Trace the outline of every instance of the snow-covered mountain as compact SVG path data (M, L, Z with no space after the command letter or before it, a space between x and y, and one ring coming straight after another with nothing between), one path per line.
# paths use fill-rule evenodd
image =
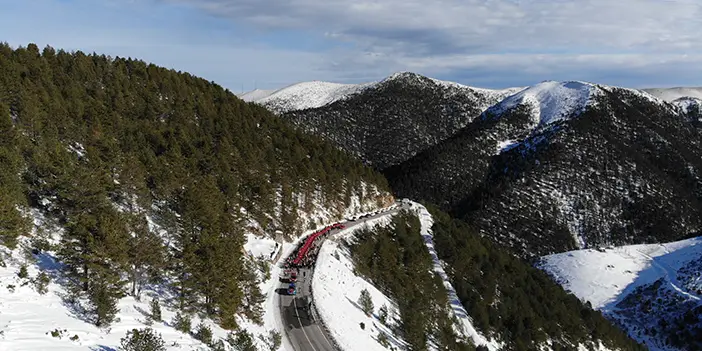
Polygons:
M543 82L506 98L450 138L420 153L406 162L385 171L393 188L399 195L438 204L474 225L481 233L513 248L526 256L544 254L611 243L622 244L676 240L702 229L702 132L687 120L681 117L679 108L642 91L580 82Z
M303 83L281 90L258 102L278 112L306 131L324 137L378 169L382 169L406 160L417 153L449 137L469 123L487 108L521 89L494 90L475 88L455 83L438 80L403 71L381 81L358 85L345 85L319 82Z
M652 350L698 350L702 348L702 237L664 244L635 245L612 248L588 249L545 256L538 265L566 289L604 313L606 317L618 324L637 340L644 343Z
M542 128L559 121L582 113L586 108L602 90L593 84L581 82L566 82L546 81L523 90L506 98L486 111L486 115L493 116L499 116L522 105L527 106L531 109L530 114L535 128Z
M644 89L642 90L650 94L666 101L671 102L678 99L682 97L692 97L702 99L702 87L677 87L673 88L658 88Z
M342 99L346 98L351 95L362 91L366 88L371 87L378 83L354 84L345 84L317 81L299 83L274 91L253 91L242 96L242 99L258 103L265 106L276 113L283 113L291 111L318 108Z

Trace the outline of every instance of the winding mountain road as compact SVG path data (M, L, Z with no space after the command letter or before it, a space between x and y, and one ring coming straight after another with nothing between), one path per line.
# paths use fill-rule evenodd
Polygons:
M282 281L276 291L278 295L277 304L285 329L285 333L290 343L295 351L339 351L335 346L332 338L323 327L322 322L317 320L314 312L312 292L311 288L313 271L314 267L310 268L300 268L297 280L297 295L287 295L288 283ZM351 221L342 222L346 228L342 230L365 224L367 221L396 213L403 207L398 204L377 214ZM337 235L341 230L335 229L330 231L329 236Z

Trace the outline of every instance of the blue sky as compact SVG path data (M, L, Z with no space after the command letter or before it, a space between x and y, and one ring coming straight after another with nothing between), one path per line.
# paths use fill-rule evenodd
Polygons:
M397 71L410 71L469 85L492 88L529 85L545 80L583 80L631 87L702 86L702 1L695 0L332 0L0 0L0 40L16 46L33 42L37 45L143 59L162 66L190 72L216 82L234 91L277 88L300 81L323 80L354 83L377 80Z

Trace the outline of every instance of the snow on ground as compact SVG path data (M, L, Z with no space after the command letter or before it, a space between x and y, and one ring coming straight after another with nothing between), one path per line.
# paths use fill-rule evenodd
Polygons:
M443 268L443 262L439 260L433 244L433 234L431 229L433 225L433 218L427 209L420 204L411 202L411 207L419 217L421 225L421 234L434 263L434 272L441 277L447 290L452 310L454 314L461 323L461 331L465 336L470 337L475 345L484 345L491 351L498 350L504 345L494 340L489 340L477 331L473 325L471 318L460 301L450 281Z
M599 251L591 249L574 251L545 256L540 267L550 274L567 289L584 301L590 301L593 308L608 311L637 287L652 283L661 278L665 278L667 284L684 296L695 299L700 299L697 295L691 294L680 287L677 271L687 263L702 256L702 237L665 244L632 245Z
M29 279L20 279L17 275L21 263L27 262L16 249L11 256L5 258L6 267L0 267L0 350L6 351L67 350L113 350L119 347L121 338L131 329L152 328L163 337L168 350L207 350L206 346L189 335L176 331L169 323L176 313L162 303L162 313L164 322L154 322L150 327L146 323L146 316L151 298L159 296L157 291L146 290L140 302L131 297L120 299L118 306L120 310L117 316L118 320L107 329L100 329L75 314L62 298L66 293L64 287L55 280L49 285L47 294L42 295L37 292L31 283L21 286ZM50 253L43 253L38 258L38 264L28 264L29 277L35 277L42 270L55 278L60 278L60 265ZM266 329L241 319L239 323L250 332L261 335ZM226 338L227 332L210 321L203 322L212 328L215 337ZM61 338L53 337L50 332L57 330L64 331ZM201 321L197 318L193 318L193 328Z
M546 81L527 88L513 95L506 98L498 104L488 109L489 113L499 114L512 109L520 105L528 105L532 110L532 118L536 128L540 128L583 112L594 96L600 93L599 88L593 84L573 81L567 82Z
M273 239L265 237L260 237L250 233L246 234L247 241L244 245L244 249L250 256L257 257L263 257L269 260L276 253L280 245Z
M84 319L65 303L63 297L67 295L61 270L62 266L52 252L44 252L36 256L25 253L21 247L11 252L0 246L0 257L5 264L0 264L0 351L74 350L115 350L119 347L121 338L131 329L152 328L163 337L168 350L209 350L205 345L191 336L175 330L170 323L177 312L167 304L171 296L158 286L146 287L139 302L132 297L125 297L119 301L117 319L108 329L100 329ZM279 315L277 308L266 308L262 325L257 325L243 318L238 319L239 326L253 335L260 349L265 349L265 345L258 339L258 335L265 336L272 330L281 330L276 319ZM50 244L56 244L63 230L35 209L28 211L34 225L33 236L45 238ZM36 277L42 270L52 278L45 295L38 293L28 279L21 279L16 275L22 264L26 264L30 279ZM266 306L273 304L279 267L272 267L271 278L260 284L261 291L267 294ZM249 234L248 246L251 252L270 255L272 240L257 238ZM150 326L146 324L146 315L150 309L149 304L154 297L161 302L163 322L155 322ZM191 323L194 329L201 321L212 329L215 340L226 338L228 332L209 320L202 320L193 315ZM61 338L52 337L51 331L57 330L64 331ZM282 249L292 250L294 245L288 242ZM20 246L29 246L25 237ZM153 230L162 230L154 226ZM71 340L75 335L77 340Z
M325 241L320 249L313 278L312 287L315 304L320 315L335 341L345 350L388 351L377 340L379 333L384 333L388 337L388 341L397 348L406 344L401 340L396 339L390 330L380 322L376 314L368 316L361 310L357 303L360 293L364 289L368 290L375 306L375 313L385 304L390 310L394 305L390 299L377 289L369 282L354 274L353 264L346 249L341 246L337 239ZM390 216L367 221L367 226L385 225L389 222ZM363 228L360 226L345 230L337 234L336 238L351 236L355 230ZM360 323L365 323L365 330L360 328ZM398 315L396 310L393 315Z

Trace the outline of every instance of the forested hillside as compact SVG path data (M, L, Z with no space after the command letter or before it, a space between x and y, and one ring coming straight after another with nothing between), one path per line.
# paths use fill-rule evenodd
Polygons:
M481 235L485 235L527 257L588 247L650 242L665 242L695 235L702 227L702 131L676 107L636 91L579 82L544 82L520 93L487 110L481 117L442 143L385 172L398 195L436 204L472 225Z
M432 273L432 259L427 250L420 234L420 220L411 212L402 212L392 218L390 226L378 226L357 231L352 241L348 244L356 270L368 279L385 294L397 302L397 306L391 306L398 311L397 321L387 319L387 324L394 326L396 335L400 335L408 344L410 350L426 350L429 343L437 345L439 350L450 350L454 351L473 350L474 346L456 333L450 312L447 292L440 277ZM389 306L385 306L386 314Z
M157 282L169 290L183 313L202 312L227 328L235 327L235 315L242 312L254 320L261 314L256 274L243 254L244 232L270 233L279 230L290 237L313 224L309 215L323 205L332 217L339 217L351 203L387 202L387 186L384 178L321 139L301 133L260 106L243 102L222 87L185 73L165 69L137 60L59 51L48 47L40 51L36 45L15 49L5 44L0 47L0 244L12 249L20 242L35 253L50 250L65 264L66 282L72 292L69 302L85 307L85 315L98 326L110 325L118 298L127 294L138 295L144 285ZM30 219L37 214L58 222L57 243L30 229Z
M471 317L475 326L481 333L504 342L506 350L535 350L548 344L552 350L574 350L581 344L589 349L596 348L600 344L611 350L645 350L643 346L636 343L623 332L606 320L601 313L584 304L574 295L565 291L544 273L521 260L508 251L496 245L490 240L481 236L464 222L454 219L434 207L430 207L434 222L432 228L436 253L446 265L446 272L461 302Z

